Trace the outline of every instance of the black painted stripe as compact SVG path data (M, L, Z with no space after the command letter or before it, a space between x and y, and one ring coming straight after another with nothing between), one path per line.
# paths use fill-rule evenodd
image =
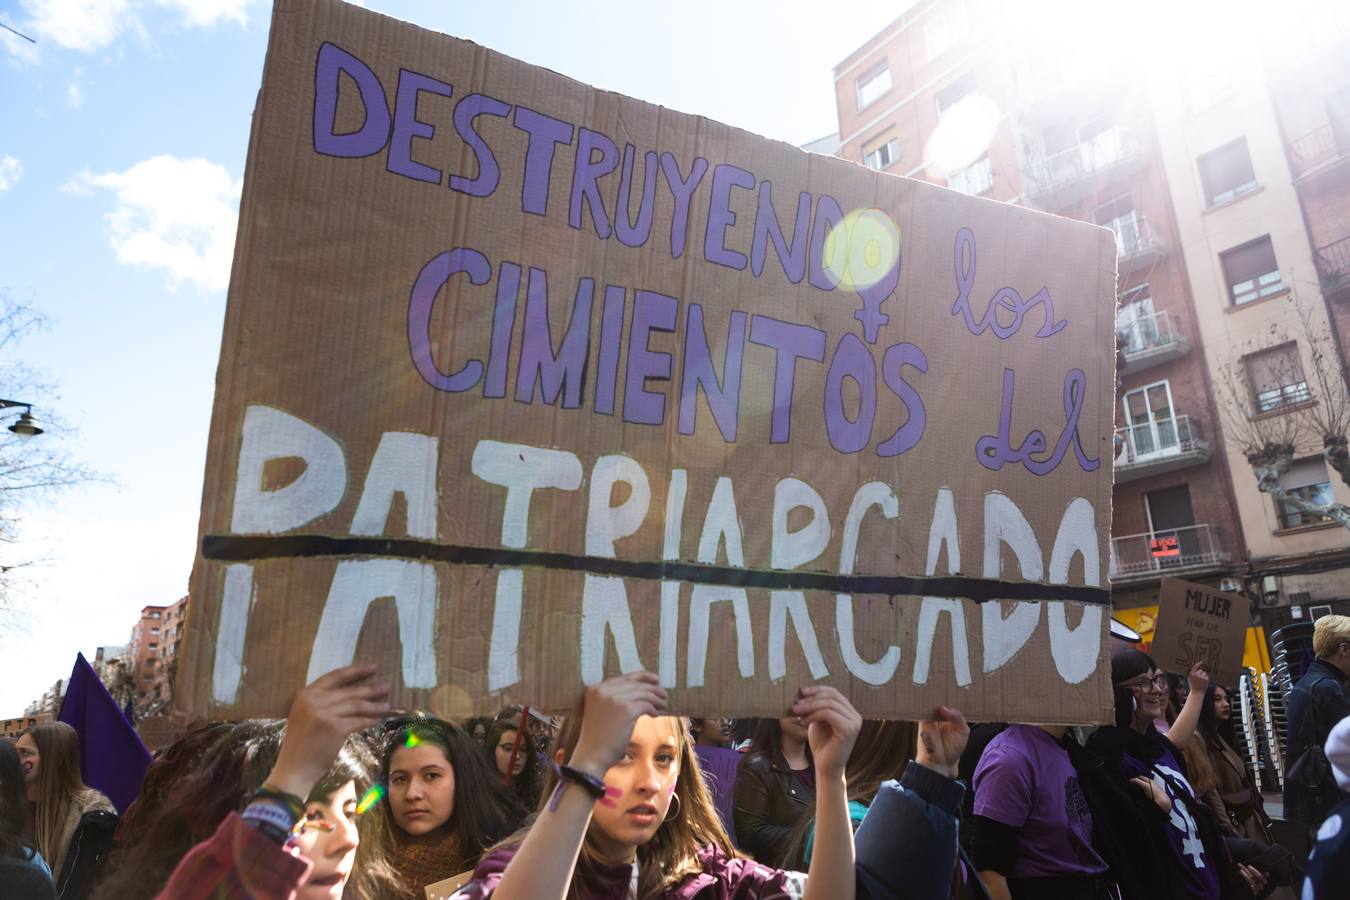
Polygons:
M652 562L606 558L544 551L447 545L422 540L314 535L258 536L236 535L207 535L202 542L203 557L224 562L242 562L280 558L371 556L499 567L537 567L578 571L617 577L790 590L817 590L838 593L873 595L919 595L968 598L977 602L996 600L1062 600L1110 606L1110 591L1102 588L1003 581L965 576L920 577L908 576L850 575L816 572L750 570L731 567L680 562Z

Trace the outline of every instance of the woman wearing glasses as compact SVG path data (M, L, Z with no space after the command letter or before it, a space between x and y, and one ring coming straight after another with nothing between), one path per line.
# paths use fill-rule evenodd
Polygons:
M685 718L663 715L668 700L654 673L636 673L603 681L587 690L581 713L566 720L557 740L560 769L546 781L542 807L533 825L484 855L471 881L452 896L458 900L561 900L566 897L578 900L684 900L688 898L851 900L855 895L854 856L844 771L862 720L840 692L824 686L804 687L791 711L805 723L813 750L818 800L814 854L808 876L786 872L737 857L703 787Z
M489 765L482 748L467 732L448 722L422 715L392 719L385 723L381 764L382 781L388 791L385 809L391 837L387 858L403 883L408 900L424 899L426 886L474 867L484 848L521 826L521 816L500 778Z
M1155 721L1162 715L1168 700L1168 681L1150 657L1137 649L1116 650L1112 658L1112 678L1115 689L1115 725L1098 728L1086 746L1104 762L1107 773L1133 801L1112 824L1118 826L1126 818L1130 846L1128 867L1112 865L1113 873L1130 875L1161 890L1161 894L1150 891L1152 900L1170 897L1207 900L1248 895L1248 887L1264 886L1264 879L1253 870L1235 867L1229 860L1219 829L1188 781L1183 752L1196 729L1210 677L1198 663L1188 674L1190 694L1165 737L1156 730ZM1128 884L1121 884L1124 895L1130 897Z

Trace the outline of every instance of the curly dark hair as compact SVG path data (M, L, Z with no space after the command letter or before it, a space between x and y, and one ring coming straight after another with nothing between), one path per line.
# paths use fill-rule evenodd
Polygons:
M196 845L210 838L231 811L240 811L274 767L284 732L285 720L252 720L199 723L162 752L147 772L138 797L123 818L117 835L118 845L110 857L95 894L111 900L136 900L159 893L183 857ZM381 816L362 816L358 821L359 844L353 872L343 896L360 900L378 900L400 890L383 857L387 841ZM309 801L326 799L348 781L353 781L359 798L374 782L377 763L371 737L357 732L348 738L326 776L312 789Z

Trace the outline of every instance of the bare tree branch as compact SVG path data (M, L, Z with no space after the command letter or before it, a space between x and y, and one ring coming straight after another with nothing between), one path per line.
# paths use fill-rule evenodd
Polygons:
M1347 434L1350 430L1350 394L1345 363L1327 324L1318 321L1311 306L1292 293L1288 301L1295 307L1296 332L1274 324L1260 342L1248 341L1217 368L1218 405L1227 437L1240 449L1253 469L1259 490L1300 513L1328 518L1350 530L1350 507L1340 503L1318 503L1285 488L1280 481L1296 459L1320 453L1331 470L1337 471L1342 481L1350 486L1350 453L1347 449ZM1280 353L1280 349L1294 343L1305 352ZM1313 364L1311 373L1305 371L1302 360L1305 356Z

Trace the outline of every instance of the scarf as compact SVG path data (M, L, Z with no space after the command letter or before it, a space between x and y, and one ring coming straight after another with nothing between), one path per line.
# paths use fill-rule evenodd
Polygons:
M397 875L408 900L425 900L425 886L463 872L468 866L462 855L460 838L456 832L444 825L426 834L415 836L407 834L395 827L387 859Z

